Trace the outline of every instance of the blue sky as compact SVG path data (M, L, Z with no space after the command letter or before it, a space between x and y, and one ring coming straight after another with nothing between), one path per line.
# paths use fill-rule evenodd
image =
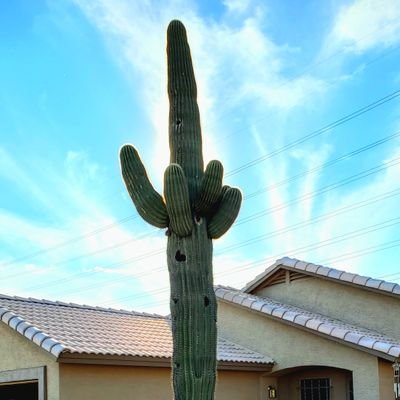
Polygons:
M224 163L227 183L241 188L245 198L237 223L224 237L214 242L214 267L216 283L241 287L278 258L285 255L400 283L400 215L399 211L400 134L400 75L398 64L400 53L400 4L397 0L313 1L304 2L253 0L197 1L184 0L149 1L108 0L76 1L17 0L0 5L0 258L0 293L162 313L168 312L168 276L166 268L164 232L146 225L137 215L120 177L118 151L123 143L132 143L138 148L155 187L162 193L162 177L168 158L165 33L169 20L179 18L187 27L197 81L206 160L219 159ZM352 116L357 111L382 99L377 105ZM348 116L341 124L333 124Z

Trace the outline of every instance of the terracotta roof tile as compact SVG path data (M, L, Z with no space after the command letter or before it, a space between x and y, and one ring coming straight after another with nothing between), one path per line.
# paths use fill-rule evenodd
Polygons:
M270 298L257 296L245 293L236 289L218 286L216 293L217 297L226 301L230 298L240 298L247 297L248 301L241 300L241 306L261 313L267 316L274 317L298 326L307 328L312 332L323 334L334 339L339 339L350 344L356 344L362 349L366 349L373 350L392 357L400 357L400 342L381 333L362 327L353 325L337 319L334 319L324 315L308 311L301 308L278 302ZM231 295L227 296L228 291Z
M5 296L0 296L0 320L21 334L57 357L63 352L85 354L171 358L172 340L170 326L170 320L166 317L158 315L102 308L42 300ZM274 362L271 358L252 351L219 337L218 342L218 357L219 361L260 364L270 364ZM250 307L255 302L244 296L239 296L237 300L244 301Z

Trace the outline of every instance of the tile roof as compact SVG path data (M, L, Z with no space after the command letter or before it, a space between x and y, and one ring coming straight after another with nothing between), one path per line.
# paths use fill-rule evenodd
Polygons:
M66 303L6 296L0 294L0 320L7 324L12 328L58 358L64 354L88 354L116 356L127 356L161 358L170 359L172 350L172 340L170 326L170 320L165 316ZM238 345L220 337L218 341L218 360L225 362L256 364L273 364L272 359Z
M215 289L217 298L224 300L261 313L267 316L273 317L315 333L321 334L335 340L340 340L350 345L355 346L362 350L376 352L386 358L392 359L400 357L400 342L375 331L346 323L342 321L328 317L318 313L310 312L300 308L275 301L269 298L251 295L239 290L227 287L219 286Z
M248 283L246 285L243 289L244 292L250 292L264 280L273 274L279 269L283 267L289 269L308 275L317 276L348 284L356 285L356 286L367 289L377 291L383 294L387 294L393 296L400 296L400 285L382 280L347 272L342 270L339 270L325 266L315 264L288 257L284 257L279 259L271 266Z

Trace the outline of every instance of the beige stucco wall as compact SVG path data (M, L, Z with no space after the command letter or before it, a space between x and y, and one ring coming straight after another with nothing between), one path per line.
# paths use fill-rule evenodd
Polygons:
M310 311L316 312L379 331L400 340L400 300L396 298L353 287L345 284L340 284L323 279L311 277L275 285L259 290L254 294L264 295L283 302L305 308Z
M270 356L276 361L275 372L289 368L293 368L301 366L324 366L345 369L353 372L354 391L355 399L372 400L388 400L379 396L379 374L378 361L376 357L346 346L280 322L259 314L225 302L219 302L218 330L224 337L254 350Z
M158 400L172 399L170 368L129 367L69 364L60 364L60 400L101 400L118 399L141 400L145 399ZM260 373L251 372L219 371L218 378L216 400L258 400Z
M58 364L54 357L3 323L0 321L0 371L6 371L27 368L46 366L47 376L47 382L48 400L59 400L59 393L58 389L59 381L59 375Z

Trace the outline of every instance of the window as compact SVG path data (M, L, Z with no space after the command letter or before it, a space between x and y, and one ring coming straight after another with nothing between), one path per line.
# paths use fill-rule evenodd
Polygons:
M0 400L46 400L46 367L36 367L34 368L30 368L0 372Z
M300 381L300 389L301 397L300 395L301 400L330 400L330 380L327 378L320 379L304 379Z

